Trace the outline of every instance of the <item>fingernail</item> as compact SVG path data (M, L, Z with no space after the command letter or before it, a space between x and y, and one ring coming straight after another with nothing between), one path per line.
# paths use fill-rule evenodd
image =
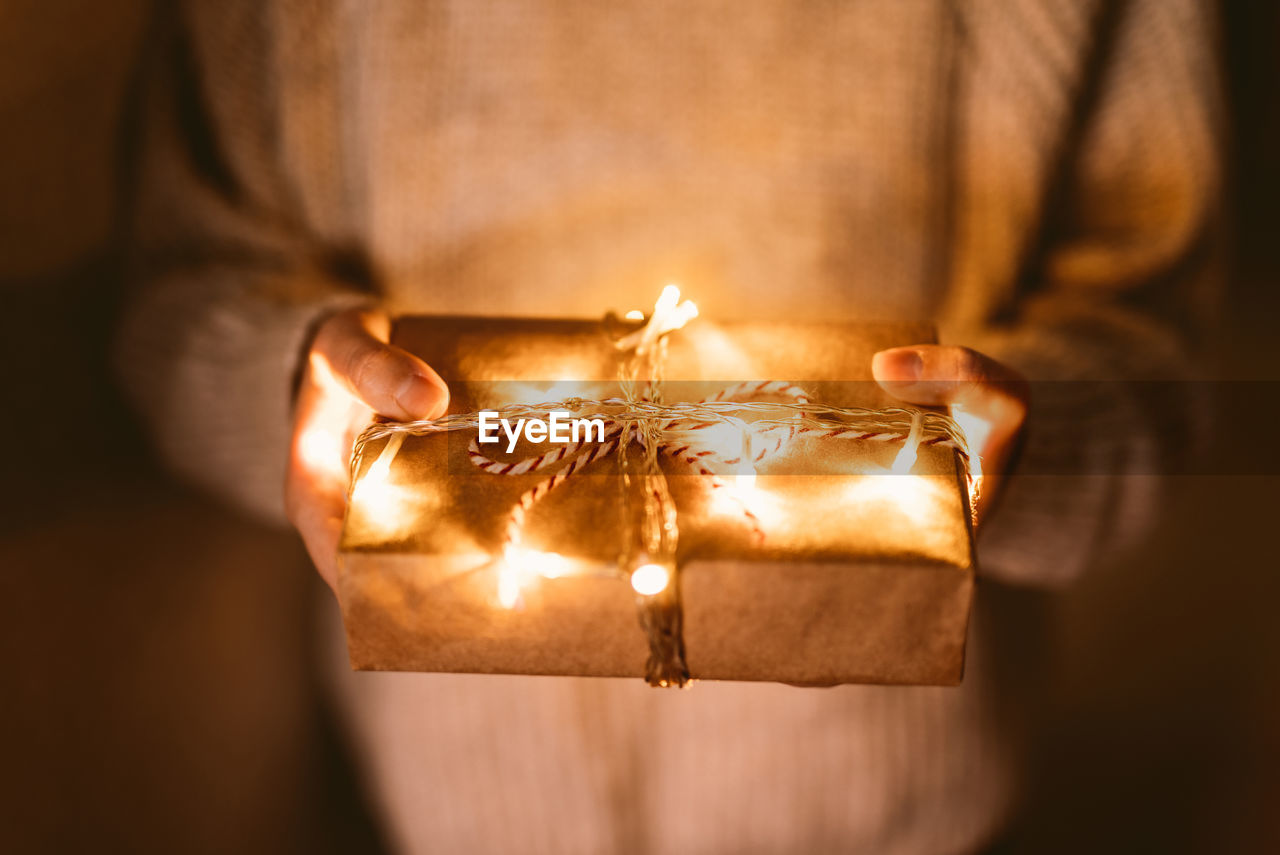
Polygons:
M878 379L895 382L915 382L919 380L922 374L923 364L922 358L916 350L909 348L894 348L876 354L875 359L878 364L875 366Z
M428 418L435 414L443 397L441 389L434 381L417 374L411 374L403 380L395 394L395 400L407 413L416 418Z

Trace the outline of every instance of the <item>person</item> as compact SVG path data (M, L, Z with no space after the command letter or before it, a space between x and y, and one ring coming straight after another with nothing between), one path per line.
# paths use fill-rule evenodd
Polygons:
M1195 371L1198 325L1211 313L1217 285L1220 112L1212 12L1200 0L1018 0L983 4L954 0L846 4L617 2L603 10L550 2L188 3L171 15L148 103L138 209L138 288L121 328L120 370L162 453L181 476L268 519L292 521L331 587L350 438L371 412L405 420L443 414L449 392L428 364L388 344L389 317L406 312L589 317L646 303L661 282L682 281L710 317L932 318L947 345L913 345L877 354L873 373L895 396L914 404L954 403L986 424L977 441L987 474L1005 483L978 534L981 583L962 688L700 684L687 693L656 692L636 681L346 672L334 617L334 688L391 837L405 851L600 852L849 851L930 853L976 851L999 838L1017 809L1019 731L981 614L993 585L1060 587L1132 544L1158 512L1156 479L1129 476L1170 452L1178 432L1155 423L1124 384L1088 381L1187 377Z

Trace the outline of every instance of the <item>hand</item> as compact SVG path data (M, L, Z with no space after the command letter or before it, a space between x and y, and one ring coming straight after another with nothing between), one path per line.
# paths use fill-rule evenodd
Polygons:
M873 376L888 393L907 403L918 405L950 405L953 415L966 433L971 449L981 460L983 478L977 513L980 522L992 507L1024 426L1029 405L1029 384L1018 372L982 354L964 347L932 345L917 345L886 350L875 354L872 363Z
M286 511L292 524L297 528L320 575L336 593L338 544L347 493L349 456L355 439L374 413L397 420L431 419L444 414L450 397L445 383L426 363L389 343L390 321L384 313L365 310L347 310L328 319L317 329L297 398L292 446L285 488Z

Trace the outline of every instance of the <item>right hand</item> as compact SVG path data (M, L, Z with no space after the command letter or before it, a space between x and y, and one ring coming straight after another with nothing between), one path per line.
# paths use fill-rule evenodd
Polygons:
M286 512L293 526L298 530L320 575L335 592L337 583L337 551L347 495L349 458L354 441L374 413L400 421L437 418L448 410L449 392L443 380L424 361L389 343L390 319L382 312L370 310L347 310L330 317L318 329L312 344L298 394L285 492Z

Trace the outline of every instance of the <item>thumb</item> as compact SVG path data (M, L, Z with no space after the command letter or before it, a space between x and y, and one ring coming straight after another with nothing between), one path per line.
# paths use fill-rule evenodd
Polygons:
M879 351L872 359L872 374L885 391L904 402L928 406L952 405L994 421L1020 420L1025 414L1029 393L1027 381L1014 370L991 358L965 347L936 345L917 345Z
M402 349L389 344L390 320L384 312L371 310L348 310L335 315L323 324L317 332L312 353L326 362L332 373L352 394L381 416L402 421L434 418L444 414L448 407L449 394L446 384L425 362Z

